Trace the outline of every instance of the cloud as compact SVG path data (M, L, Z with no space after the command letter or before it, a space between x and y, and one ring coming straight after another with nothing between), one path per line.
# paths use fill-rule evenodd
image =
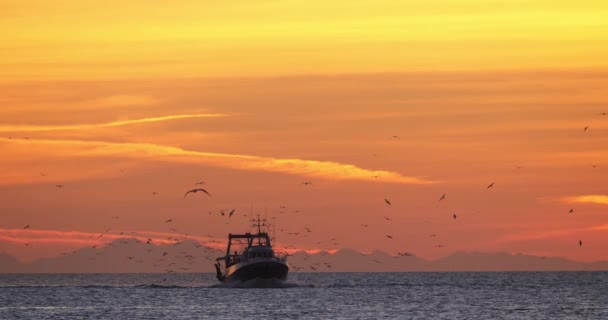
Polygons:
M160 232L150 231L109 231L104 233L100 233L77 231L65 231L41 229L4 229L0 228L0 241L19 245L32 244L55 245L68 245L80 247L92 246L96 245L100 247L116 240L123 239L135 239L145 243L148 239L152 239L152 244L159 245L173 244L188 240L196 241L207 247L221 250L225 250L226 243L226 239L217 239L210 236L185 235L177 233ZM336 249L328 250L324 250L316 248L308 248L293 247L287 248L279 246L278 248L282 251L292 254L300 251L304 251L310 254L326 251L331 254L335 253Z
M567 203L582 203L601 204L608 205L608 195L602 195L594 194L592 195L583 195L567 197L562 198L561 201Z
M98 128L116 127L134 124L158 122L182 119L200 118L224 117L228 114L212 113L204 113L200 114L190 114L174 115L153 117L129 120L123 120L104 123L92 124L59 125L9 125L11 124L0 125L0 132L35 132L46 131L69 130L82 130Z
M47 244L51 243L58 244L75 244L83 246L96 245L101 245L119 239L136 239L144 242L151 238L154 244L172 244L189 239L201 242L207 246L221 248L218 241L208 236L185 236L180 234L172 233L148 231L121 231L110 231L103 233L99 233L75 231L41 230L31 229L0 229L0 241L22 244L29 243L38 243Z
M119 143L99 141L65 140L7 139L3 141L23 147L28 151L35 147L36 154L44 154L48 157L54 156L63 157L121 157L161 161L178 162L242 170L273 172L297 175L316 178L339 180L353 180L383 182L403 184L430 184L436 182L417 177L404 176L396 172L381 170L372 170L363 168L350 164L328 161L309 160L293 158L286 159L248 155L193 151L170 146L140 143Z
M563 238L575 234L597 231L608 231L608 224L604 224L602 225L598 225L586 227L573 228L565 229L543 230L530 231L517 233L504 236L491 243L491 245L518 242L522 242L540 240L544 239Z

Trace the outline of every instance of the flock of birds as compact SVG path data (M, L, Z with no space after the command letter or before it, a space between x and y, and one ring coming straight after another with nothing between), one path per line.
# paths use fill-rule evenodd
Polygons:
M171 242L176 246L183 244L192 235L187 233L181 233L176 229L172 227L168 229L176 235L165 238L167 241ZM160 259L153 265L159 268L161 262L168 262L166 272L171 274L177 270L170 268L177 263L167 260L168 252L163 251ZM195 247L203 250L205 254L204 258L208 260L212 260L211 254L218 254L217 250L210 247L204 246L197 241ZM282 229L279 230L288 236L306 236L306 234L313 232L311 228L307 226L301 231L289 231ZM210 197L212 196L205 188L199 187L185 191L184 198L192 194L200 193ZM332 267L328 262L318 262L307 266L310 271L317 271L323 266L328 269ZM232 218L237 209L222 209L218 211L221 216L226 216ZM186 251L181 251L182 258L186 259L190 265L197 258ZM329 242L334 246L340 245L334 237L326 241L317 241L318 246ZM398 252L395 258L416 256L410 252L404 251ZM138 259L134 256L129 256L125 258L142 264L144 260ZM447 193L442 193L438 199L439 202L446 201L447 197ZM310 187L314 185L311 181L305 181L300 184L305 187ZM393 205L392 201L385 197L383 202L389 207ZM491 182L485 187L486 191L495 187L495 182ZM105 233L98 235L96 239L101 239L113 229L107 229ZM154 245L154 239L148 238L145 242L146 245ZM174 222L174 218L165 219L163 223L170 224ZM394 240L393 234L385 234L386 240ZM295 271L305 270L305 267L291 266ZM286 206L279 206L280 213L284 213L287 208ZM129 240L123 239L118 241L117 244L126 244ZM196 186L205 185L205 181L199 181L194 184ZM454 221L460 217L454 212L451 217ZM285 245L284 249L297 249L292 245ZM59 189L64 188L65 184L56 184L55 187ZM391 222L392 218L383 215L384 220ZM583 241L578 239L578 246L583 247ZM572 214L576 211L572 207L567 213ZM321 251L321 255L327 255L329 250ZM367 228L370 224L361 224L361 228ZM130 236L123 232L119 232L119 236ZM30 229L32 225L28 224L22 229ZM113 246L116 242L104 243L109 246ZM444 244L437 244L436 248L443 248ZM401 139L396 134L390 139ZM586 126L582 131L587 132L590 126ZM189 270L188 266L179 269L185 271ZM99 249L98 245L93 245L91 249ZM64 255L77 253L77 251L64 253ZM431 234L430 238L436 238L437 234ZM119 219L119 216L112 216L111 219ZM157 195L158 191L152 191L152 195ZM516 170L524 167L515 165ZM209 215L217 212L215 211L209 211ZM301 210L295 210L294 213L299 213ZM373 260L377 263L383 263L378 260ZM364 257L367 253L359 253ZM154 251L149 248L148 253ZM132 233L131 236L136 236L136 233ZM600 115L606 116L607 112ZM45 172L40 174L46 176ZM595 168L599 165L592 165ZM379 178L377 175L372 178ZM29 246L30 242L24 245ZM212 238L210 234L206 236ZM210 242L220 242L216 240Z

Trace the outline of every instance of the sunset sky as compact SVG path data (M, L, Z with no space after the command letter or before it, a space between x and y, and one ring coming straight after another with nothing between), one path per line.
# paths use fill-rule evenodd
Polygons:
M501 1L497 0L383 1L179 1L179 5L157 0L137 1L0 0L0 250L27 261L105 242L122 233L162 241L175 229L201 242L226 239L228 233L247 231L250 211L275 218L277 245L309 250L351 248L361 251L411 252L430 260L460 251L522 253L587 261L608 260L608 55L608 1ZM201 180L212 196L183 194ZM231 220L218 214L221 209L237 210ZM95 238L110 229L104 239Z

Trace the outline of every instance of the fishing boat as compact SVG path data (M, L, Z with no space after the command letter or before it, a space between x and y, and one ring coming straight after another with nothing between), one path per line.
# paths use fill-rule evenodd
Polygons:
M225 256L217 257L215 265L218 280L223 283L238 281L246 281L258 279L286 281L289 268L286 254L274 251L268 233L261 228L266 227L266 222L258 217L252 226L257 227L257 233L231 234L228 235L228 243ZM240 253L237 248L233 253L232 249L239 247L242 249Z

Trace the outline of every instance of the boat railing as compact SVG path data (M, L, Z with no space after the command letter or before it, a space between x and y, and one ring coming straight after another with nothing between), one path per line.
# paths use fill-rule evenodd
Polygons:
M258 258L263 258L265 257L246 257L245 255L237 254L232 254L220 257L219 257L215 260L219 262L221 261L225 262L227 266L229 266L245 261ZM281 261L286 261L288 256L288 254L284 252L281 252L275 251L272 257ZM265 258L270 258L271 257L267 257Z

